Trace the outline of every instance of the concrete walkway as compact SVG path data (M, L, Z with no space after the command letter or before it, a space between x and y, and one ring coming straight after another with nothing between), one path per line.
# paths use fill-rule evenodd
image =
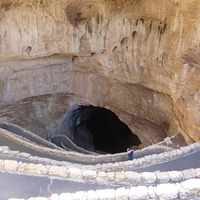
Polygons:
M91 183L84 181L79 181L71 179L64 179L56 177L44 176L39 176L27 175L11 173L4 172L0 172L0 199L3 200L7 200L10 198L20 198L24 199L25 198L27 199L31 197L46 197L50 196L55 193L60 194L64 192L72 192L92 190L109 189L115 189L119 186L106 184L92 183Z
M138 168L133 168L130 170L137 172L153 172L158 171L162 172L167 171L179 171L193 168L194 169L200 168L200 149L199 151L192 153L186 155L166 162L155 164Z

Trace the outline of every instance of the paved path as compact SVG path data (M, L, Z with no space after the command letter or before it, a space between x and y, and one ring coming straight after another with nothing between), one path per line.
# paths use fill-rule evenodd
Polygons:
M68 192L73 193L79 191L97 190L104 189L114 189L118 188L118 186L110 185L106 184L106 185L95 183L89 183L84 181L80 182L79 182L72 180L60 179L56 177L36 176L23 175L11 173L4 172L0 172L0 199L2 200L6 200L10 198L23 198L27 199L31 197L48 197L55 193L59 194Z
M200 168L200 149L199 151L192 153L189 154L176 159L171 160L166 162L156 164L143 167L139 168L133 168L132 170L136 172L149 172L162 171L160 172L169 171L179 171L192 168Z
M6 125L6 130L12 133L27 139L32 142L36 143L36 144L55 149L56 145L68 151L73 151L86 154L91 154L93 155L97 153L95 153L90 151L86 151L85 149L79 147L72 142L67 136L63 135L56 136L56 137L51 139L51 142L43 139L38 136L33 134L30 132L29 134L21 129L20 127L16 127L11 125ZM53 147L52 143L56 144Z
M27 139L39 145L43 145L43 146L51 148L55 148L51 143L43 139L38 136L31 133L29 134L21 130L20 128L9 125L6 125L6 130Z
M33 156L41 157L43 158L47 158L58 161L63 161L80 164L86 165L90 165L99 164L99 163L98 159L97 161L88 160L86 163L86 161L78 160L78 158L76 159L72 159L64 157L66 156L58 155L60 156L49 154L51 153L41 151L27 147L24 145L17 142L4 137L0 135L0 146L7 146L13 151L25 152ZM107 160L100 162L103 163L107 163L123 161L124 160L118 159L113 161L111 160L105 161ZM63 151L65 151L64 148Z
M71 159L69 159L65 157L59 156L61 157L56 156L43 152L38 151L34 149L29 148L23 145L16 142L0 136L0 146L9 146L10 149L14 151L26 152L27 153L33 155L31 156L36 156L40 157L47 158L54 160L61 161L72 162L82 164L80 163L84 164L84 163L80 161L76 161Z

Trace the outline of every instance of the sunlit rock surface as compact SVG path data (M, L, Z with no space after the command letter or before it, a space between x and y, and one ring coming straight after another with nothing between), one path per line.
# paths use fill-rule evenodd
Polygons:
M199 64L200 40L199 34L200 26L200 2L196 0L172 0L168 1L162 0L124 0L120 1L114 0L81 0L77 1L67 0L0 0L0 100L1 110L0 117L1 121L10 121L21 125L47 138L58 129L66 113L75 105L92 105L106 108L112 110L139 138L144 146L159 142L167 136L171 136L179 132L183 135L188 144L195 141L200 141L200 68Z

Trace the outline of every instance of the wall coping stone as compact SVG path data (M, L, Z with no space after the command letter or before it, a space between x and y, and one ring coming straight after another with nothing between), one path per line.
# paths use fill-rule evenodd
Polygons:
M167 183L175 183L186 180L191 179L200 179L200 168L194 169L189 169L181 171L151 172L145 172L139 173L132 171L115 171L111 172L99 171L88 169L82 169L79 167L69 166L45 165L41 164L27 163L20 162L13 160L0 160L0 170L4 171L20 173L32 175L38 175L53 176L65 178L71 178L79 180L84 180L92 182L97 182L110 184L129 185L134 186L143 185L148 186L152 185L153 186L158 184Z

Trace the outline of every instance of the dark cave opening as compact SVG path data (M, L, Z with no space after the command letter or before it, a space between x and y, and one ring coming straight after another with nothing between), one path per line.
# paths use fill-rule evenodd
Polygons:
M76 124L74 128L74 143L79 146L88 150L97 151L108 153L116 153L125 152L129 146L136 146L141 144L141 142L138 137L138 136L131 132L127 125L120 121L118 117L111 111L107 109L99 107L89 106L81 106L73 112L77 114L71 115L76 117Z
M113 153L117 153L126 151L128 147L141 144L140 140L139 139L136 135L131 132L127 125L126 125L121 121L119 119L113 112L104 108L99 108L93 112L91 117L87 120L87 126L91 133L93 137L94 145L96 149L105 152Z

